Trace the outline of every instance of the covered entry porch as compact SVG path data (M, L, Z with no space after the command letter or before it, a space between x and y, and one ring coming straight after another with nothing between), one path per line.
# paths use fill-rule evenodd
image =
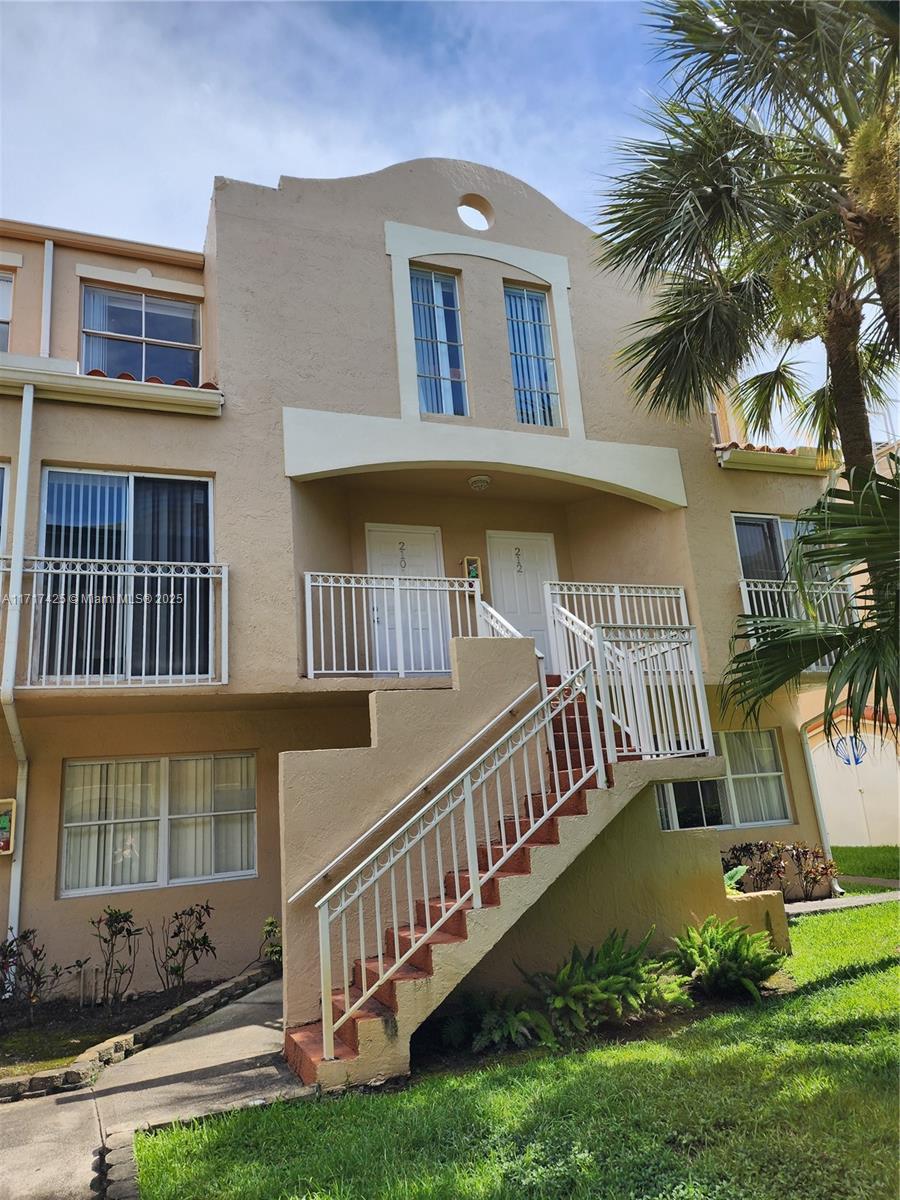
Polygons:
M295 484L296 542L304 673L310 680L349 677L433 679L448 673L451 638L533 638L542 676L565 676L593 660L608 712L617 714L619 750L627 754L698 753L710 745L696 630L692 624L685 584L690 583L682 515L570 482L511 473L405 469Z

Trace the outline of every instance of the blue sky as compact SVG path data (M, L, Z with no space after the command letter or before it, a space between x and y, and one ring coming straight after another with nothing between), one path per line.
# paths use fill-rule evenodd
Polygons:
M187 247L201 246L213 176L220 174L274 185L280 175L325 176L357 174L413 157L436 155L481 160L521 176L582 220L591 218L616 139L639 128L638 110L658 84L660 65L651 63L640 3L614 0L607 3L388 3L2 4L3 127L0 202L4 215Z
M661 89L664 66L656 60L640 0L540 3L23 3L7 0L0 7L0 214L31 221L189 248L202 247L213 177L223 175L274 186L280 175L337 176L367 172L410 158L435 155L483 161L528 181L573 215L590 223L614 159L614 143L641 130L640 112ZM822 355L812 348L805 354L813 385L822 375Z

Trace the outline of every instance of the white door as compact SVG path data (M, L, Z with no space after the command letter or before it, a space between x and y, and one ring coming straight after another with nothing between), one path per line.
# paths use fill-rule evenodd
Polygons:
M400 578L399 584L386 583L373 589L372 620L376 672L386 674L434 674L449 672L449 600L447 591L432 584L417 585L411 577L443 578L444 573L440 531L437 527L368 524L366 528L368 569L370 574Z
M501 531L487 531L487 542L492 605L522 634L534 638L538 649L547 657L550 640L545 609L543 583L558 578L553 535L545 533L520 533Z

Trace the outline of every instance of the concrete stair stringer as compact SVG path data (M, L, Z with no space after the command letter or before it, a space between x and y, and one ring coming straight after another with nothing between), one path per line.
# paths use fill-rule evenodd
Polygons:
M531 846L531 872L500 877L500 904L466 912L466 936L462 941L432 946L432 972L418 979L401 981L396 984L397 1011L388 1018L364 1020L358 1023L358 1055L317 1063L317 1081L325 1090L379 1081L410 1073L410 1039L413 1033L544 893L592 843L638 793L653 783L683 779L717 778L725 772L722 758L684 758L616 763L614 788L586 790L587 814L562 817L559 821L559 843Z

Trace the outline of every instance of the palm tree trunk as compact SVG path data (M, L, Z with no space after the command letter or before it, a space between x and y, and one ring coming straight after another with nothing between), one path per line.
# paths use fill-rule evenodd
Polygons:
M843 289L836 289L830 298L826 314L824 338L837 426L846 470L856 467L868 473L875 466L859 354L859 340L862 318L862 307L859 301Z
M881 302L894 351L900 353L900 245L895 231L888 222L857 207L851 201L841 207L841 214L849 240L863 257L872 274L873 280Z

